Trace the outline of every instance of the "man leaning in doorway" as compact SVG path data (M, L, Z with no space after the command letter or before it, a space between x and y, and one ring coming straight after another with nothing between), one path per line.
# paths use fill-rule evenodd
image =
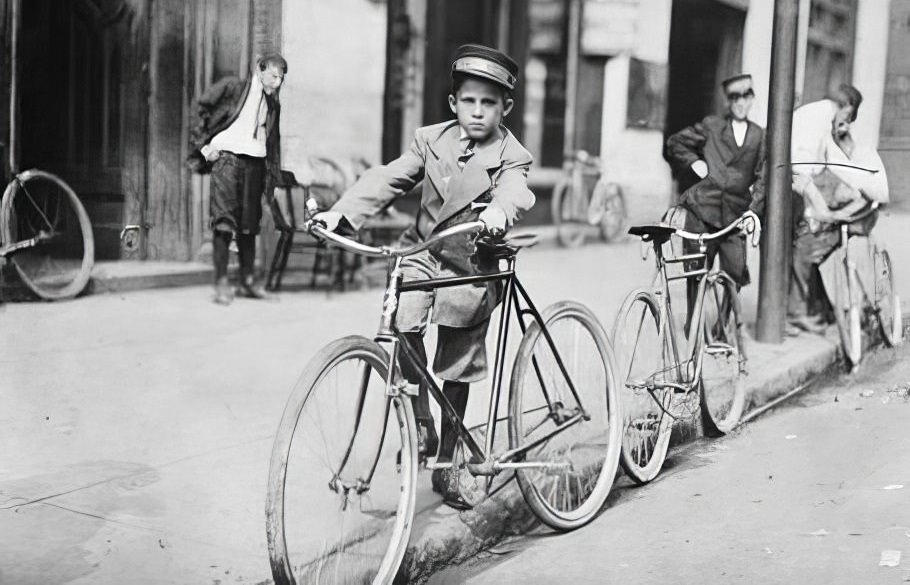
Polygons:
M253 75L245 80L234 77L221 78L198 99L198 122L192 133L191 169L212 174L210 208L213 237L213 260L215 271L215 302L224 305L232 303L235 292L228 279L227 273L230 241L236 237L240 268L240 282L236 291L239 296L258 299L270 297L254 278L255 243L262 215L262 196L270 191L280 181L279 90L287 70L287 63L281 55L272 52L259 59Z
M710 115L701 121L670 136L667 141L668 160L682 171L694 173L700 180L682 194L679 205L686 210L684 228L689 232L704 233L718 231L746 213L761 215L763 208L764 129L747 118L755 96L751 74L740 74L724 80L721 85L726 99L727 111L724 116ZM720 266L740 288L750 283L750 278L746 261L746 243L744 234L734 232L723 239L709 242L707 246L708 266L719 256ZM698 283L690 279L687 292L690 316ZM697 242L684 241L686 253L698 253Z

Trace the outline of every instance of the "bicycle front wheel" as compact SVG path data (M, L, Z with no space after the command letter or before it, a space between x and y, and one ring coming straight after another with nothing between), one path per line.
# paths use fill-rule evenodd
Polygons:
M833 272L834 291L833 298L833 309L844 355L851 370L859 364L863 350L861 321L859 308L855 298L857 297L856 288L858 284L855 280L852 270L847 264L846 259L838 259Z
M745 397L745 370L746 358L744 350L738 293L732 280L723 272L707 283L703 303L704 326L703 331L701 385L701 407L706 433L716 435L727 433L737 425L744 409Z
M545 326L536 321L529 326L520 343L510 384L510 401L509 436L512 449L529 447L517 460L522 466L516 472L520 488L526 501L541 521L557 530L573 530L591 521L602 507L610 491L617 468L620 449L620 414L612 352L606 333L590 310L577 303L565 301L551 306L541 314Z
M11 253L11 259L21 279L40 298L50 300L72 298L82 292L88 282L94 262L94 242L92 229L87 213L73 190L58 176L39 170L28 170L17 175L7 188L0 206L0 235L4 246L31 243Z
M584 218L580 217L578 210L579 205L575 200L576 194L570 181L564 178L554 188L551 203L551 215L557 230L557 238L560 245L564 247L575 248L583 244L589 227Z
M874 283L874 295L875 311L883 339L887 345L892 347L901 343L902 339L902 318L900 300L894 289L894 278L890 256L886 250L881 250L876 246L873 255Z
M661 334L660 311L653 295L646 290L635 290L626 297L614 324L612 338L617 358L623 418L622 456L620 461L625 472L636 483L642 484L653 480L659 473L667 454L672 428L673 418L669 413L672 406L673 391L659 383L678 380L668 337Z
M268 546L273 577L276 584L315 583L391 583L397 573L408 543L414 511L417 465L415 423L409 397L388 397L384 391L389 359L384 349L364 337L350 336L329 344L310 361L297 383L284 410L272 450L266 508Z

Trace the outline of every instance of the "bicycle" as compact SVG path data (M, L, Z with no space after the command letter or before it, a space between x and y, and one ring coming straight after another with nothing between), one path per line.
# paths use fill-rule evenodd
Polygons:
M21 280L39 297L46 300L56 300L73 298L83 291L88 282L94 262L94 240L89 217L74 191L59 176L40 170L32 169L17 173L7 185L0 201L0 258L7 258L15 267Z
M740 227L753 234L753 247L759 229L753 217L744 215L720 231L710 234L691 233L666 224L641 225L630 228L628 232L653 246L659 286L634 290L624 300L612 332L623 391L623 442L620 464L636 483L647 483L657 476L666 458L673 422L682 419L693 419L700 409L707 434L724 434L736 426L744 408L746 362L737 289L728 274L707 266L706 242L724 237ZM673 315L669 282L698 278L698 287L687 334L688 352L681 351L682 341ZM663 245L674 235L699 243L699 253L664 257ZM668 275L668 264L684 263L681 274Z
M564 175L554 188L551 201L551 213L557 229L557 238L561 246L574 248L581 245L590 231L591 226L597 226L601 238L608 242L615 240L620 233L626 218L626 208L625 201L621 188L615 183L605 182L601 175L601 162L598 157L590 156L585 150L579 150L564 163Z
M877 328L882 340L889 348L902 343L902 318L900 300L894 288L894 278L889 254L869 234L853 233L854 227L877 212L879 208L878 202L872 202L867 208L845 220L835 223L840 234L840 241L832 257L834 261L833 276L833 293L829 294L843 350L852 370L861 362L864 346L869 346ZM862 277L853 244L861 241L866 245L872 277L872 286L868 288L868 280Z
M461 440L453 465L466 472L488 494L494 477L505 471L514 472L524 499L542 523L561 531L576 529L591 521L605 503L618 468L620 435L616 373L608 336L590 310L578 303L564 300L539 313L514 271L517 252L534 242L520 236L501 240L479 239L478 248L497 260L495 273L402 282L401 259L431 247L445 238L476 233L484 226L480 221L447 228L424 242L402 249L369 247L309 223L311 233L354 254L388 259L388 276L378 333L373 340L351 335L328 344L309 361L287 402L272 450L266 508L268 545L275 584L322 582L391 583L401 565L414 521L418 458L415 420L411 401L417 390L403 381L398 366L399 357L412 364ZM504 284L483 446L458 416L409 340L394 327L401 293L499 281ZM510 376L508 396L508 448L497 449L496 433L506 365L506 352L512 312L522 334ZM427 467L438 469L447 465L437 462Z

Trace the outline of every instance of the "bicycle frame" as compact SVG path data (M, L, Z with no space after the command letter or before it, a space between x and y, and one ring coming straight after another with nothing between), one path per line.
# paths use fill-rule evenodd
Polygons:
M415 370L469 452L468 470L474 475L493 476L506 469L537 467L551 467L558 464L547 462L528 462L520 460L524 454L556 435L589 417L583 408L572 416L560 421L553 429L528 443L494 456L493 447L504 374L511 313L515 315L522 333L528 329L528 317L538 321L544 337L577 403L581 406L581 401L540 313L517 278L514 268L515 258L511 255L505 270L480 275L431 279L403 282L400 266L402 258L393 258L389 272L389 283L385 292L380 327L375 339L379 344L390 344L388 378L385 383L387 417L392 399L408 393L398 367L399 358L406 360ZM505 284L496 346L484 446L480 446L446 397L419 355L417 348L394 324L401 293L412 291L431 291L441 288L499 281ZM559 417L558 408L548 393L537 363L534 357L532 362L551 415ZM368 384L363 383L358 408L358 419L347 451L348 455L355 441ZM357 488L368 488L382 448L383 436L379 443L370 473ZM336 478L340 476L347 462L347 454L336 472ZM368 380L369 372L365 372L363 380Z
M704 241L699 241L699 252L667 258L663 256L662 243L655 241L653 245L661 286L656 292L659 302L659 326L658 339L659 347L664 347L665 338L669 337L673 363L660 372L675 369L680 383L648 380L656 388L671 388L678 391L691 392L700 380L703 359L704 333L704 301L707 284L716 280L719 271L707 267L707 247ZM681 360L680 342L672 308L669 283L676 280L688 280L693 278L699 278L695 301L688 331L689 345L688 353ZM702 261L702 267L694 270L685 270L679 275L668 275L667 264L685 263L694 261Z

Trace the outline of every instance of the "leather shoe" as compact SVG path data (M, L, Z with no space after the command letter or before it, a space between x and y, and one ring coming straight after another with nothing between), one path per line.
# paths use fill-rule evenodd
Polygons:
M237 290L237 295L246 298L266 300L275 300L275 296L267 292L261 284L255 282L252 278L248 278L241 283Z
M828 326L820 319L803 316L789 319L787 324L789 325L803 331L816 334L823 334Z

